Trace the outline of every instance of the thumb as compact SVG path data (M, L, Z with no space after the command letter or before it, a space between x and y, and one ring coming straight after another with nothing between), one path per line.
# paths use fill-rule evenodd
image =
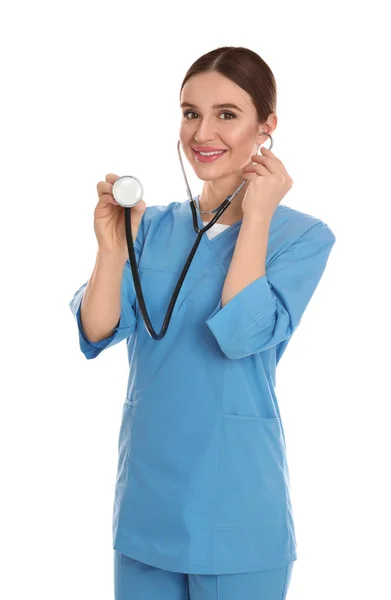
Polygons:
M251 184L251 181L255 180L255 179L260 176L255 172L253 171L248 171L242 174L243 179L248 180Z

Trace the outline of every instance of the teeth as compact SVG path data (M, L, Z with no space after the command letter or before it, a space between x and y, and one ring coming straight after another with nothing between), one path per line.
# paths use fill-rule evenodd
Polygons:
M221 154L225 151L224 150L222 151L205 152L203 152L199 151L200 154L204 156L209 156L217 154Z

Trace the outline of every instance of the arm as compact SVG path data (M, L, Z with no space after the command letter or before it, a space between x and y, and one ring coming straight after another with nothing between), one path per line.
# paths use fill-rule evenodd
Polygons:
M266 225L260 223L246 226L246 234L236 241L241 243L235 251L235 261L231 266L224 285L224 298L226 305L220 300L214 311L205 322L225 355L232 359L242 358L260 352L278 344L293 334L322 276L331 250L336 239L330 228L323 221L318 221L268 265L264 274L259 252L266 240ZM263 235L263 242L255 236ZM248 267L243 266L248 262Z
M136 323L136 318L133 308L135 297L135 291L129 260L125 264L114 259L102 256L98 251L95 267L90 279L77 290L69 304L78 326L80 349L88 360L95 358L105 349L118 343L124 339L131 336L135 329ZM142 247L141 240L138 235L134 243L134 247L137 263L139 263ZM143 228L140 224L139 231Z
M259 218L252 215L250 216L244 213L242 222L228 273L223 287L221 304L223 308L228 302L248 285L258 278L264 275L266 271L265 267L270 219L259 215Z
M116 257L107 256L102 254L98 251L94 269L85 289L80 309L81 322L83 331L88 339L93 343L99 342L111 336L120 319L121 307L121 284L125 261L120 260Z

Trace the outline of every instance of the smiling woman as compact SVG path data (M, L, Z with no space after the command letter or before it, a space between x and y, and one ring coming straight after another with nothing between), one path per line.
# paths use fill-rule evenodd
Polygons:
M98 321L111 334L97 342L87 339L81 321L81 305L87 283L77 290L70 304L78 325L80 349L91 360L110 347L126 339L129 373L118 443L118 464L113 511L113 548L115 552L115 600L134 598L193 600L221 600L284 600L297 554L284 431L276 391L276 368L323 274L336 237L328 226L320 219L278 203L291 184L283 163L268 149L255 158L254 151L276 128L276 87L272 71L256 53L245 48L222 47L203 55L189 69L181 86L180 142L197 176L204 182L199 202L204 211L216 207L239 186L240 191L226 211L233 224L211 239L202 234L176 305L167 335L157 343L144 326L128 260L123 268L111 266L100 272L101 291L91 288ZM147 304L153 323L162 323L166 307L194 239L194 214L201 227L201 212L192 213L191 199L146 207L133 245ZM241 200L243 171L250 181ZM253 174L245 166L254 157Z
M201 211L209 212L221 204L225 199L243 180L243 168L247 166L256 150L267 138L265 132L271 135L277 125L276 106L276 85L274 75L266 63L255 53L248 49L227 47L215 50L201 57L190 67L183 80L180 92L180 106L182 110L182 119L179 136L183 150L197 177L204 181L199 201ZM231 224L242 218L241 202L247 190L244 186L224 215L219 223Z

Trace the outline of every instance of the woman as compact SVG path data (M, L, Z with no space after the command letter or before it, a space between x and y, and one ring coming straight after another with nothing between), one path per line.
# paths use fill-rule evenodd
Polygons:
M203 55L191 66L182 84L180 98L182 113L180 136L182 148L199 179L205 183L197 199L199 227L212 220L214 210L245 180L249 179L216 224L203 235L178 297L166 336L161 341L152 340L145 328L135 294L124 233L123 210L112 197L112 187L118 176L110 173L98 186L99 198L94 222L99 248L93 276L76 293L69 304L77 320L81 350L89 360L126 337L130 368L119 439L119 456L113 515L114 574L116 599L181 600L285 599L297 553L284 434L275 388L276 367L323 274L335 236L322 220L280 204L293 182L281 160L270 150L255 151L276 129L276 83L270 68L257 54L246 48L222 47ZM195 239L189 201L175 201L166 206L147 206L142 201L132 209L132 231L142 287L151 321L159 332L176 282ZM202 156L202 152L223 151L212 160Z

